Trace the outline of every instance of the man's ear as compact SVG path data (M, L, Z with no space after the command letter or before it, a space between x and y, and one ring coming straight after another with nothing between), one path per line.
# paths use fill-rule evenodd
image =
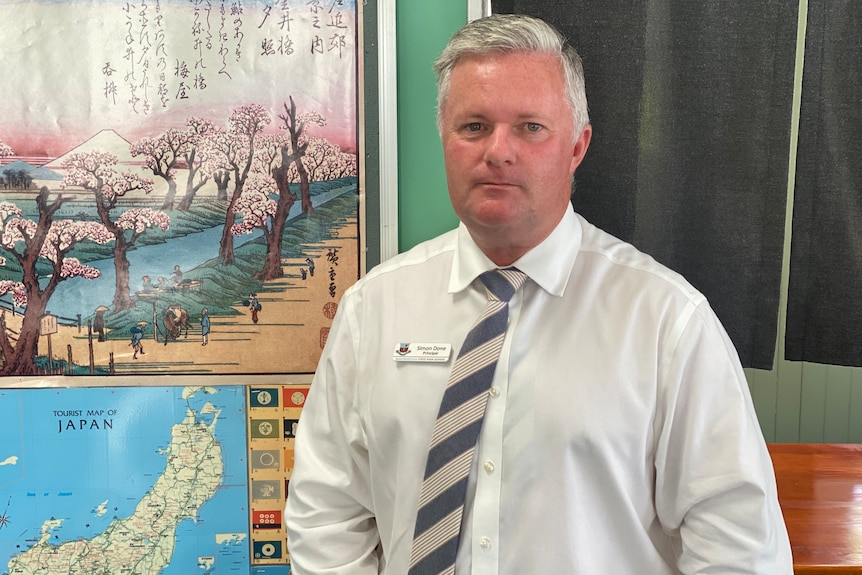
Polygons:
M571 167L571 171L573 174L575 170L581 163L585 156L591 140L592 131L592 127L588 124L582 131L576 140L573 149L573 153Z

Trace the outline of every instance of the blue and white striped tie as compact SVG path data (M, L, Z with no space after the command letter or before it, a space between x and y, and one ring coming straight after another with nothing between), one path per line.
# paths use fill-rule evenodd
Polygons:
M453 574L465 498L467 480L483 419L489 391L505 336L508 320L508 302L526 280L526 274L514 268L492 270L479 276L486 288L489 300L484 312L468 334L455 362L442 400L432 437L421 491L412 549L409 575Z

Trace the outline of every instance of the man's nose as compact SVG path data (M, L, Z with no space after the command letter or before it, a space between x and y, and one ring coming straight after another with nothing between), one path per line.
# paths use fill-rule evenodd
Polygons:
M489 135L486 141L485 161L492 165L498 166L513 162L515 158L514 136L511 131L507 126L496 126Z

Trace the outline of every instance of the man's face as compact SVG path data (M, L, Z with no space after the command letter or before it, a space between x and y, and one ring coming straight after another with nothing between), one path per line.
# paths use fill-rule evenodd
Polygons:
M576 138L573 132L572 113L565 101L563 72L558 61L549 55L515 53L465 57L452 70L449 92L441 108L441 132L449 191L453 207L480 247L501 266L512 262L499 262L490 252L508 250L515 259L545 239L560 220L570 200L572 175L586 152L591 133L589 126Z

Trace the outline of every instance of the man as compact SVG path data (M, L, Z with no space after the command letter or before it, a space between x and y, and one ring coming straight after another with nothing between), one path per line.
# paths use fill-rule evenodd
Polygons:
M206 346L208 343L208 335L210 331L211 327L211 323L207 308L203 308L201 312L200 323L201 327L202 339L202 346Z
M139 352L142 355L146 354L143 349L142 341L145 328L147 324L146 322L138 322L138 324L131 327L130 331L132 335L131 340L129 345L133 347L133 359L136 360Z
M175 265L169 281L168 286L175 287L182 283L183 279L183 274L179 265Z
M462 224L458 228L379 265L344 294L297 430L295 463L285 514L292 568L297 575L422 574L453 573L450 565L427 567L427 558L448 552L456 574L622 574L645 575L726 573L791 574L790 548L778 503L772 468L735 350L704 297L676 274L575 215L570 204L571 181L591 138L580 58L551 27L533 18L497 15L470 23L455 35L434 66L438 76L438 123L443 145L450 199ZM487 303L484 271L511 266L528 276L522 287L513 286L502 348L487 394L478 440L470 457L463 506L452 511L455 539L435 535L445 521L424 522L424 514L434 504L432 459L437 457L444 411L453 386L460 385L456 355ZM441 361L402 361L421 347Z
M97 341L102 342L106 341L105 331L106 325L105 317L104 316L105 312L109 311L109 308L103 305L99 305L95 310L95 315L92 326L94 332L98 333Z

